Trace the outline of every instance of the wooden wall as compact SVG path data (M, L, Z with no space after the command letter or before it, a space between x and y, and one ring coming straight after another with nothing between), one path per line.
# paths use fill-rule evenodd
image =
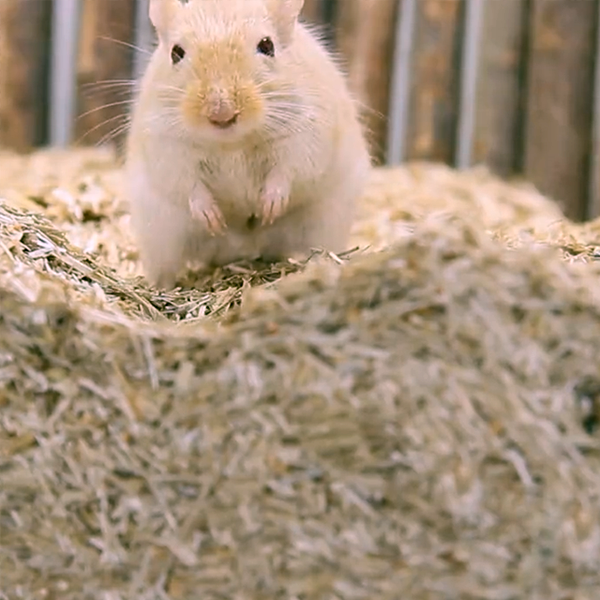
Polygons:
M586 0L574 2L570 0L534 0L530 20L530 43L527 61L527 90L524 138L524 171L546 192L554 195L565 202L574 217L583 217L585 210L591 141L591 119L593 104L593 76L597 13L596 3Z
M592 206L600 207L600 198L591 198L590 178L600 161L593 159L594 75L600 0L485 0L478 62L473 160L485 163L502 176L523 175L557 200L571 218L582 219ZM408 96L410 111L405 138L406 160L437 160L454 165L460 110L461 54L465 40L464 18L467 0L417 0ZM77 71L77 119L74 131L75 144L96 144L113 137L119 142L125 133L112 137L126 122L131 86L114 82L131 80L133 74L136 0L83 0ZM396 23L403 6L412 0L306 0L304 18L327 26L331 42L343 58L351 86L362 103L373 154L381 164L386 158ZM52 0L0 0L0 146L26 151L47 143L50 20Z
M77 95L78 117L75 129L75 141L88 144L101 142L120 129L125 122L131 96L131 86L116 83L130 79L132 75L134 51L129 44L134 44L135 8L135 0L82 0L81 34L77 70ZM106 82L105 85L97 85L98 82ZM121 134L116 139L123 139Z
M48 50L50 38L50 20L51 6L49 0L0 0L0 146L6 146L22 152L45 142L46 120L46 108L48 101Z

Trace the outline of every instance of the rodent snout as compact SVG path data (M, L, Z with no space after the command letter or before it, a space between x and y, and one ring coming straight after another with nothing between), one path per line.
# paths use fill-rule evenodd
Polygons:
M241 112L234 107L231 103L224 101L219 102L209 110L208 119L211 124L222 129L228 128L236 123Z
M207 84L201 80L191 82L184 95L181 106L182 115L186 124L211 140L215 135L217 139L237 140L243 138L260 125L263 107L260 95L257 91L254 82L242 79L233 78L222 82ZM214 80L214 74L209 78Z

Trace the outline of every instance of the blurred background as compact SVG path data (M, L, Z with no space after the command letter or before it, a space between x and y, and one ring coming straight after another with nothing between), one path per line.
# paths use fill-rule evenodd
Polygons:
M371 147L378 164L392 165L416 160L437 161L461 168L483 163L500 176L525 178L559 203L569 217L579 221L600 216L600 37L600 0L306 0L304 19L322 25L333 49L340 53L352 87L365 107ZM147 17L148 0L0 0L0 148L26 152L45 146L120 144L125 134L134 80L142 71L155 39Z

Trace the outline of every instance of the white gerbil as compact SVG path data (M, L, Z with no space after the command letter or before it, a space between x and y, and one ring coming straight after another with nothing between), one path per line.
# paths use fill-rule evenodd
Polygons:
M357 198L362 193L372 163L354 102L340 69L315 35L298 19L305 0L150 0L150 18L158 34L158 44L142 80L131 123L125 169L133 230L137 238L143 267L150 282L162 287L171 287L188 260L215 266L243 258L282 259L318 246L336 252L345 251Z

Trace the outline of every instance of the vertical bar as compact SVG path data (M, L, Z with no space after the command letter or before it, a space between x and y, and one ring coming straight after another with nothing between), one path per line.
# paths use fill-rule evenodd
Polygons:
M593 219L600 216L600 0L596 1L596 21L595 44L593 91L592 122L592 134L589 172L589 194L585 216L588 219Z
M457 133L457 142L455 164L458 169L464 169L471 166L475 125L477 81L480 51L480 37L482 28L484 0L466 0L463 43L461 62L461 72L459 110Z
M344 57L345 69L350 87L358 99L369 110L362 113L365 131L373 163L379 165L385 161L387 142L387 119L389 114L390 94L390 73L392 69L396 17L399 7L398 0L340 0L335 23L335 47L340 56Z
M53 0L51 64L50 104L50 145L64 147L71 143L76 109L76 69L79 23L82 0Z
M401 6L397 17L393 63L388 126L388 138L387 161L389 165L399 164L405 160L408 122L410 112L411 82L411 67L418 0L401 0Z
M415 28L411 78L410 115L408 120L406 160L424 160L450 164L454 163L456 152L456 143L459 106L459 90L461 77L459 56L462 48L463 23L465 0L417 0L417 12Z
M528 121L529 115L528 111L529 91L531 80L531 58L533 36L532 35L533 11L533 0L523 0L524 4L522 16L523 20L522 39L522 44L519 64L518 69L518 76L520 92L519 101L519 111L516 131L515 150L514 171L520 174L524 174L526 169Z
M595 69L597 3L591 0L532 0L527 65L527 85L525 131L524 175L540 192L556 201L568 218L579 221L586 217L590 183L588 169L590 165L592 129L590 116L594 113L594 88L593 73Z
M524 70L526 63L526 52L527 20L526 16L527 0L511 0L507 3L502 0L489 0L484 7L476 100L475 132L474 136L472 162L483 162L496 174L505 178L521 171L521 152L523 124L523 103L526 81Z
M147 53L151 51L154 43L154 30L151 22L149 18L149 0L136 0L135 31L135 45L138 49L135 54L134 73L135 80L138 81L143 74L150 57Z

